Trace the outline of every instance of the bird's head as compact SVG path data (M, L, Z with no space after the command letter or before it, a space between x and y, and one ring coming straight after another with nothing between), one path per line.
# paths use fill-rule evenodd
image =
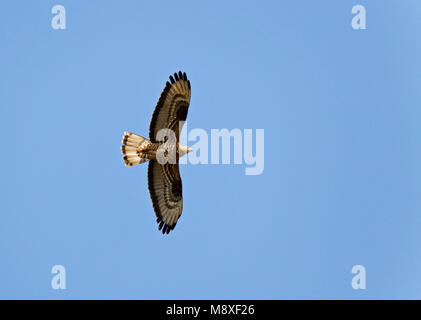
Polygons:
M185 146L181 146L181 144L179 149L180 157L181 157L187 154L188 153L192 152L193 150L192 148Z

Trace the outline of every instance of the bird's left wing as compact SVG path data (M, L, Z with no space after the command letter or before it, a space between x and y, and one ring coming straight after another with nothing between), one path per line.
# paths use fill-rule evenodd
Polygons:
M190 82L187 78L186 73L179 72L174 74L174 76L170 76L170 82L167 81L164 90L163 90L153 113L149 131L150 140L153 142L158 142L157 137L159 130L167 128L173 130L178 142L179 140L179 134L182 128L179 122L184 122L186 119L190 102L191 90Z
M150 160L148 168L148 185L150 194L159 225L159 230L162 229L162 233L169 233L175 226L182 212L183 205L182 190L182 184L178 164L169 164L161 165L155 160Z

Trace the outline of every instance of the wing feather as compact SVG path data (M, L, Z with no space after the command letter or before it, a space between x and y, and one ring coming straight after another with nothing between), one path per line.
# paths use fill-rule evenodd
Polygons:
M148 168L148 186L153 205L157 218L157 223L159 223L159 228L164 233L168 233L173 230L182 212L183 205L182 190L182 184L178 164L170 164L160 165L156 160L150 160Z
M150 140L155 143L158 142L156 138L157 134L161 129L168 128L173 130L177 138L177 142L179 139L179 134L182 128L182 122L180 128L180 121L184 122L186 119L190 102L191 94L191 89L190 82L187 78L186 73L179 72L174 74L174 76L169 76L170 82L167 81L152 115L149 131Z

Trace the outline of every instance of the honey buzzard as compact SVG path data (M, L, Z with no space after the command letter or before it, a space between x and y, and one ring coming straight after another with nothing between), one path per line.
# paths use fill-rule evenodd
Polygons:
M186 119L190 102L191 92L190 82L185 74L180 71L169 78L163 90L153 113L149 129L149 140L133 133L124 132L121 149L125 166L132 166L149 161L148 172L148 186L159 229L164 234L168 234L175 226L181 215L183 206L182 185L178 162L179 158L190 152L191 148L179 145L179 137L183 124ZM167 161L162 161L158 154L162 149L164 157ZM172 162L168 154L172 149L175 156ZM169 139L169 134L162 135L162 132L173 133L174 140Z

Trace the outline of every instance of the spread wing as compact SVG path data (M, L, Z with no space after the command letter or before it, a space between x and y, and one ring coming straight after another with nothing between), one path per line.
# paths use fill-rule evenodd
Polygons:
M190 82L187 78L186 73L179 72L174 74L174 77L170 76L170 82L167 81L164 90L163 90L153 113L149 131L150 140L153 142L158 142L156 138L157 134L161 129L168 128L174 131L178 142L179 140L179 134L182 128L182 124L180 125L180 121L185 121L187 116L189 104L190 104L191 90Z
M162 233L169 233L175 226L182 212L183 203L182 192L182 184L178 164L169 164L161 165L155 160L150 160L148 168L148 185L150 194L159 225L159 230L162 229Z

